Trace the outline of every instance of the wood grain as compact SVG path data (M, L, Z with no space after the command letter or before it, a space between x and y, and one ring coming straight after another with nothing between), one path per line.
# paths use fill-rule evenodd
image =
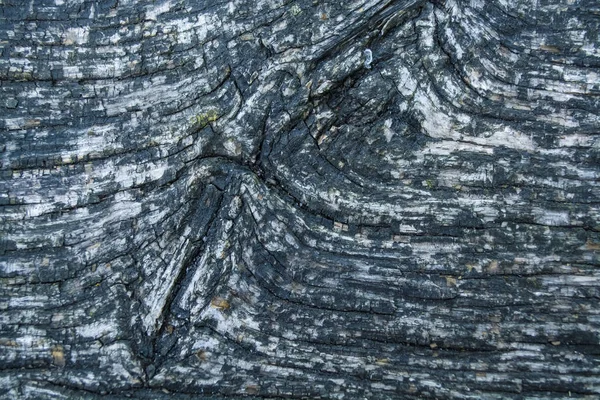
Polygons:
M258 0L208 1L1 1L0 13L0 397L31 399L168 398L485 399L597 398L600 394L600 116L600 9L596 1L366 0L346 2Z

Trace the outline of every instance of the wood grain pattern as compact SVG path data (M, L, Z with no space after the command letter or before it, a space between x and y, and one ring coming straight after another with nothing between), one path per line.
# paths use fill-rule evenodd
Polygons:
M600 8L596 1L362 0L345 3L298 0L167 1L1 0L0 15L0 397L31 399L163 398L492 399L597 398L600 394L600 114Z

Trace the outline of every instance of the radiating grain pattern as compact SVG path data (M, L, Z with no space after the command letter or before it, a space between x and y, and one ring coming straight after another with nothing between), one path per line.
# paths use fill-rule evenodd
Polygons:
M597 398L600 394L600 46L600 8L596 1L364 0L349 2L257 0L193 1L2 0L0 10L0 281L0 397L30 399L81 398L258 398L409 399Z

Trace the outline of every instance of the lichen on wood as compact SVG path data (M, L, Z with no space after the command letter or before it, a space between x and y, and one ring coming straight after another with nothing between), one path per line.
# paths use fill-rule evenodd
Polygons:
M109 2L35 0L27 4L4 0L0 9L0 219L0 397L31 399L70 398L239 398L416 399L597 398L600 394L600 150L599 7L594 1L362 0L352 3L272 0Z

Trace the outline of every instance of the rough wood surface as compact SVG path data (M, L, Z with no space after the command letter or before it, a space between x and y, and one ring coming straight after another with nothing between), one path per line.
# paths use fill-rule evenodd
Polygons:
M497 0L423 0L291 1L273 0L187 1L0 0L0 218L0 397L32 399L77 398L329 398L333 399L454 398L597 398L600 394L600 36L600 6L597 1Z

